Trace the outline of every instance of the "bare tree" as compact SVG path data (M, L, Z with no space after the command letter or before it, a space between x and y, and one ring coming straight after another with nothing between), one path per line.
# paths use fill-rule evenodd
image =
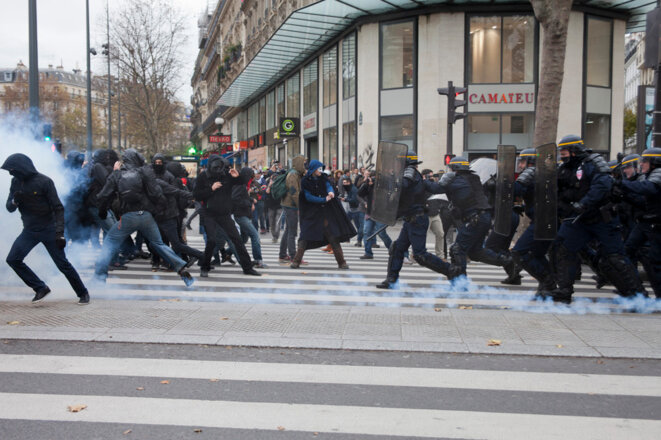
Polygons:
M530 0L534 10L535 15L543 30L542 53L541 52L542 64L536 107L534 145L540 145L556 141L561 90L564 74L564 66L567 38L568 23L572 4L572 0Z
M180 13L174 9L165 0L135 0L125 4L125 8L117 12L111 24L110 49L112 60L119 72L122 91L122 113L126 115L126 123L123 127L136 145L144 145L145 154L149 155L164 150L171 133L176 130L176 117L175 94L181 85L180 74L182 67L182 58L179 53L186 40L184 21Z

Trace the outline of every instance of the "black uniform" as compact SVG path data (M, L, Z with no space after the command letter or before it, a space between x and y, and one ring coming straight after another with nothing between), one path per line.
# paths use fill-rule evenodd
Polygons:
M87 304L89 300L88 292L76 271L66 258L64 251L66 240L64 236L64 209L58 197L53 181L48 177L37 172L30 158L23 154L17 153L9 156L1 167L13 175L6 207L9 212L20 211L24 229L12 246L6 260L9 265L26 284L36 292L33 302L40 302L50 291L47 285L22 261L37 244L42 243L58 268L65 276L80 299L79 304Z

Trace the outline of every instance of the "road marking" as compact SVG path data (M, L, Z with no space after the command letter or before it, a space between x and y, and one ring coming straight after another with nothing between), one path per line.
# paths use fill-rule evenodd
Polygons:
M0 359L0 372L15 373L67 374L204 379L217 378L222 380L342 384L467 389L618 395L661 397L661 377L647 376L609 375L471 370L361 366L236 362L216 361L65 356L1 354Z

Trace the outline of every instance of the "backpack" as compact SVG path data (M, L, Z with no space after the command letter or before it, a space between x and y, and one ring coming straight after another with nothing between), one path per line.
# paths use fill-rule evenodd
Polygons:
M270 188L270 194L273 200L278 202L282 200L287 192L286 178L288 174L282 174L276 177Z
M132 204L141 201L142 185L142 177L137 169L133 169L131 170L123 171L117 183L120 200L124 203Z

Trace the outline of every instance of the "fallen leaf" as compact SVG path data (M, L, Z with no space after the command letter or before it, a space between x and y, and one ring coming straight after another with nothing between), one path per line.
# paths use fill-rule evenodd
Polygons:
M440 308L434 308L434 311L436 312L440 312L443 310Z
M232 350L233 347L231 346L226 346L225 348L228 350Z
M229 318L227 317L222 317L219 319L224 320L229 320Z
M510 307L508 306L502 306L499 308L504 309L510 309Z
M487 346L500 346L501 344L501 340L494 339L490 339L487 344Z
M144 387L137 387L136 390L143 391L144 389Z
M470 306L460 306L459 309L471 309L474 307Z
M170 383L169 380L164 380L159 383L163 384L168 384Z
M320 433L317 432L314 432L313 435L316 436Z
M123 435L127 435L131 433L132 431L133 430L129 429L125 431L124 430Z
M10 321L6 323L9 325L18 325L22 322L18 321Z
M308 273L306 272L302 272L302 274L306 275Z
M216 378L213 378L209 380L212 382L219 382L220 379Z
M278 426L277 429L281 431L284 431L285 429L286 428L282 426Z
M604 364L604 361L602 360L597 360L596 363L599 364Z
M559 348L563 348L563 345L561 344L557 344L556 347Z
M202 431L203 430L198 428L193 430L195 431L193 432L197 433L201 433Z
M67 407L68 411L71 412L76 413L81 411L87 408L87 405L81 404L79 405L71 405Z

